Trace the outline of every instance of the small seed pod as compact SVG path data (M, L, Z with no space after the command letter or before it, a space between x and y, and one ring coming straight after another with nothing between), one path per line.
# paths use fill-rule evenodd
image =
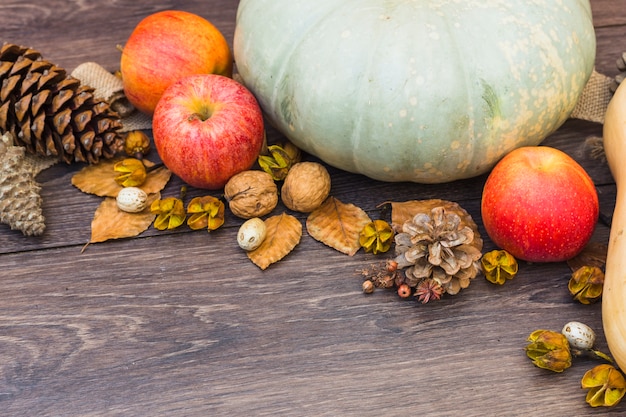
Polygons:
M126 187L121 189L116 198L117 205L120 210L131 213L135 213L143 211L146 208L148 195L143 190L137 187Z
M259 218L251 218L243 223L238 231L237 238L238 243L241 248L247 251L251 251L258 248L266 237L266 226L264 221Z
M596 336L594 331L588 326L582 323L575 321L573 321L566 324L562 329L562 333L567 339L570 344L573 348L586 350L588 349L592 349L594 345Z

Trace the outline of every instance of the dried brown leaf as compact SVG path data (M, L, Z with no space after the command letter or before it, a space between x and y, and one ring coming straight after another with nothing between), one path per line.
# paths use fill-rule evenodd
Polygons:
M371 220L365 211L358 207L352 204L345 204L331 196L317 209L312 212L307 218L306 225L308 233L315 239L345 254L352 256L360 249L359 236L361 231Z
M115 172L113 167L118 162L124 158L114 158L116 159L104 160L97 164L93 164L85 167L74 175L71 180L72 184L82 191L89 194L94 194L103 197L116 197L119 192L123 187L116 182L115 178L119 173ZM149 172L144 183L139 187L148 194L159 192L165 187L171 176L171 172L166 167L162 166ZM148 167L154 166L155 164L144 159L144 164Z
M150 212L150 204L161 197L159 192L148 195L147 206L143 211L136 213L128 213L123 211L118 208L115 198L110 197L106 197L95 212L91 225L91 238L89 243L93 243L102 242L107 240L137 236L148 228L154 220L156 215Z
M417 213L430 213L433 208L438 207L443 207L447 211L452 211L458 214L466 225L470 226L478 237L478 227L469 214L457 203L445 200L437 199L429 199L427 200L414 200L403 202L388 202L384 204L390 204L392 208L391 217L392 225L396 231L401 230L403 224L407 221L412 219Z
M266 237L261 245L255 250L248 252L249 259L260 268L264 270L272 264L282 259L294 249L300 241L302 234L302 226L299 220L293 216L283 213L283 214L270 217L265 220L267 232Z

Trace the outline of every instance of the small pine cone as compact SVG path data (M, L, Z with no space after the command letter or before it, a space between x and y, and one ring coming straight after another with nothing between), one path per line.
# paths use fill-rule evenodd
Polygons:
M79 80L68 75L64 69L42 59L40 53L32 49L12 44L4 44L0 50L0 130L12 133L16 139L16 144L24 147L28 153L44 156L58 156L66 163L78 162L97 163L102 158L108 159L114 156L123 146L123 138L119 131L122 126L117 113L112 110L107 102L95 97L93 88L81 84Z
M24 235L33 236L41 235L45 229L45 220L42 213L42 199L39 193L41 188L33 179L33 173L25 163L25 149L20 146L13 146L5 140L0 142L0 223L8 224L12 229L22 231Z
M469 285L471 280L480 272L479 262L483 243L476 226L467 212L455 203L442 201L442 205L434 207L428 212L417 213L411 220L405 222L401 231L395 237L398 268L405 268L405 281L409 286L417 288L426 280L433 280L441 286L444 292L453 295Z

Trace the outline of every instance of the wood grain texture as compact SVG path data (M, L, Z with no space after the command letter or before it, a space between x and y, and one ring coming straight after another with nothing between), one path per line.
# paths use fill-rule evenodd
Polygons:
M56 165L39 175L48 230L41 238L26 237L0 224L0 411L6 416L236 416L240 415L389 416L425 415L432 416L624 415L626 404L611 410L593 410L585 404L579 378L596 363L583 357L561 376L535 368L522 351L528 334L538 328L560 329L568 320L584 321L598 331L598 348L607 351L601 328L601 305L583 306L571 300L566 287L570 272L566 264L521 264L518 277L500 288L479 277L459 295L425 305L399 299L394 293L380 290L369 296L362 294L359 270L378 259L360 252L352 257L336 252L305 234L296 250L264 272L250 262L237 245L235 235L241 220L229 214L223 228L211 233L182 230L164 233L150 229L138 238L93 244L80 254L90 235L89 225L100 198L80 193L69 181L78 167ZM186 1L49 1L3 1L0 5L0 25L3 41L28 45L40 50L44 57L70 70L85 61L95 61L114 71L120 65L116 44L123 44L137 22L147 14L167 8L185 9L210 19L232 41L237 0ZM479 209L481 192L486 176L442 185L386 184L330 168L333 181L331 194L343 202L355 204L376 218L380 202L439 197L458 202L472 215L485 239L485 251L495 248L484 233ZM544 143L567 151L586 168L598 186L602 213L611 214L616 190L606 164L591 158L588 138L601 135L601 126L571 119ZM625 50L626 10L613 0L592 0L598 39L597 71L614 76L616 58ZM599 223L593 241L607 242L609 228ZM174 178L165 191L175 196L182 183ZM269 128L270 141L281 137Z

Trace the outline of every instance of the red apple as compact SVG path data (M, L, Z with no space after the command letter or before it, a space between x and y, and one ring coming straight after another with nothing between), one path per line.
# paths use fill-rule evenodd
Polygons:
M493 168L484 186L481 205L482 219L487 233L495 244L519 259L534 262L554 262L567 260L577 255L589 241L594 231L599 215L599 203L596 189L593 182L585 170L573 159L562 151L546 146L530 146L520 148L509 153Z
M228 77L210 74L188 76L177 81L166 89L156 107L153 117L153 136L156 149L166 167L188 184L195 187L206 189L220 189L234 175L251 167L256 161L264 143L264 129L262 112L253 94L239 83Z
M213 73L228 76L232 75L233 60L229 45L220 31L207 20L195 14L176 10L167 10L147 16L134 29L123 48L120 65L125 95L136 108L145 113L151 115L161 95L170 84L187 75Z

